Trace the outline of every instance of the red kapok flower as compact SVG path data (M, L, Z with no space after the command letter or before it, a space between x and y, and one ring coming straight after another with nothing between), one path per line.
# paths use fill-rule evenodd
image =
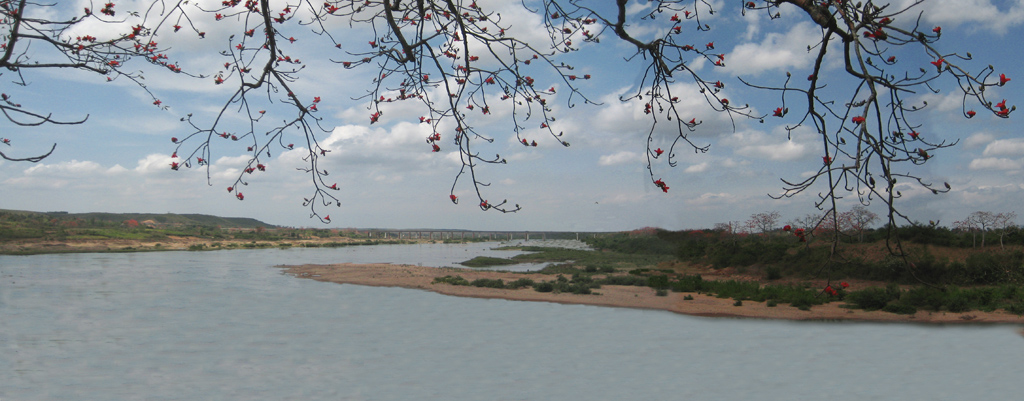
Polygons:
M1003 99L1001 102L997 103L995 107L1002 109L1005 109L1006 107L1006 99Z
M774 110L773 116L778 117L782 117L784 113L784 111L782 107L780 107Z
M661 148L657 148L655 151L656 155L659 156L664 152Z
M913 131L908 134L911 138L913 140L917 139L920 134L918 132L914 131Z
M789 231L791 230L791 225L785 225L783 228L783 230L788 232Z
M451 193L450 198L452 202L457 202L458 197L456 195L452 194Z
M239 200L244 200L244 195L240 192L239 191L236 195L236 198Z
M969 110L971 111L967 111L966 116L967 114L968 118L973 118L976 114L977 113L973 110Z
M831 164L832 160L829 156L823 156L823 160L824 164L828 165Z
M1004 85L1012 79L1009 78L1005 76L1007 75L1003 74L1000 74L1000 80L999 85L1002 86Z
M663 192L667 193L669 188L661 179L659 179L654 182L656 186L662 189L664 191Z
M844 288L848 288L849 286L850 285L846 282L841 282L841 287Z
M932 31L937 34L941 34L941 26L936 26Z
M851 119L851 121L854 123L859 125L865 122L865 118L862 116L856 116Z

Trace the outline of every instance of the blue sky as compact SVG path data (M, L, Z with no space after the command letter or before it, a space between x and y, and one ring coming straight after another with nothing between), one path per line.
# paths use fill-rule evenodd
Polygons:
M508 111L496 106L494 115L475 122L480 130L495 138L494 144L478 147L483 154L500 154L509 164L481 167L488 199L520 204L523 209L514 215L480 211L473 200L454 205L447 198L459 165L449 143L442 140L442 152L432 153L424 140L431 128L417 123L424 111L411 103L386 105L382 121L369 125L368 101L358 100L377 71L370 68L344 69L328 60L351 58L295 23L286 27L298 40L293 53L308 63L294 89L304 98L321 97L322 141L333 151L323 164L340 188L341 206L321 209L333 219L328 227L362 227L530 230L625 230L648 226L678 229L709 227L722 222L747 220L752 213L777 209L786 222L813 212L818 187L792 199L774 200L767 195L781 193L781 178L799 179L821 165L820 141L812 131L798 131L789 139L783 127L791 119L766 118L764 123L713 112L691 82L676 84L684 113L704 122L690 138L712 147L705 155L677 148L674 169L660 159L653 164L654 175L671 185L668 194L651 184L646 167L645 144L649 123L640 101L622 102L620 96L637 91L643 64L625 61L630 49L611 35L564 58L582 74L592 74L593 80L577 81L580 91L599 105L569 104L564 85L538 67L535 77L539 87L555 86L560 92L552 101L558 127L572 145L566 149L537 129L527 129L525 136L538 141L539 147L523 147L509 128ZM66 71L26 72L27 87L12 85L9 71L0 77L0 88L30 109L51 111L58 119L89 119L82 125L23 128L4 122L1 136L13 142L5 151L12 156L28 156L58 145L53 155L37 164L0 161L1 208L40 211L194 213L257 218L276 225L323 227L301 203L311 190L309 178L299 171L303 149L277 152L268 162L268 171L250 179L242 202L226 191L242 167L239 148L215 147L209 178L205 169L171 171L172 137L182 137L191 131L180 119L190 112L198 119L210 118L229 96L229 86L177 75L135 63L144 73L148 87L168 108L159 110L144 91L126 82L107 82L102 76ZM946 226L976 210L1016 212L1024 187L1024 139L1018 115L1003 120L984 112L969 120L961 115L961 98L948 78L938 84L939 93L916 93L906 99L930 105L915 118L923 124L922 135L961 142L955 147L939 151L931 161L911 171L937 183L949 182L954 190L941 196L906 187L900 206L914 221L940 220ZM813 55L806 53L818 31L799 10L787 5L780 10L782 18L770 21L762 12L740 14L740 1L710 1L718 13L701 20L713 28L705 34L684 23L683 37L697 45L714 40L716 49L726 54L726 68L713 68L700 60L689 64L705 78L727 83L723 95L736 104L750 104L759 114L770 114L779 103L778 95L744 87L737 78L761 84L780 84L788 71L798 78L807 75ZM914 8L922 13L922 26L942 26L941 51L970 51L976 61L962 64L975 72L990 64L1013 81L988 93L989 98L1019 104L1024 71L1020 40L1024 35L1024 1L930 0ZM233 21L215 21L199 21L209 33L203 42L163 33L158 38L188 71L215 75L225 60L216 53L226 45ZM478 1L486 9L496 9L524 35L535 35L541 17L524 11L518 2ZM364 27L346 31L345 50L367 51L372 34ZM832 59L825 72L838 100L849 86L838 61ZM931 59L921 50L907 48L899 62L926 67ZM669 26L666 15L652 25L635 24L636 33L650 36ZM659 129L653 147L667 147L673 132ZM467 201L475 196L466 182L459 182L454 193ZM638 1L630 6L637 16L650 6ZM75 13L89 2L67 2ZM129 10L138 2L118 2L118 9ZM856 203L848 197L840 208L848 209ZM896 22L911 23L911 14Z

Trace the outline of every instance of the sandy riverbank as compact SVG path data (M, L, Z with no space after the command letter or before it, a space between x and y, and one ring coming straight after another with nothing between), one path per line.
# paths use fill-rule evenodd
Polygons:
M745 301L742 306L734 306L734 300L697 294L671 293L666 296L656 296L653 289L646 287L624 286L603 286L595 291L601 295L581 295L565 293L541 293L529 288L514 290L458 286L442 283L433 283L434 278L449 275L458 275L470 281L482 278L512 281L523 277L541 281L551 280L535 274L499 272L480 270L381 264L337 264L333 265L315 265L281 266L285 273L298 277L333 283L418 289L454 296L481 298L495 298L519 301L546 302L663 310L688 315L716 317L735 317L794 320L847 320L889 322L934 323L1011 323L1024 324L1024 317L1001 312L980 312L953 313L920 311L913 315L901 315L884 312L842 308L842 301L813 307L809 312L786 305L768 307L762 302ZM694 300L684 300L684 295L692 295Z

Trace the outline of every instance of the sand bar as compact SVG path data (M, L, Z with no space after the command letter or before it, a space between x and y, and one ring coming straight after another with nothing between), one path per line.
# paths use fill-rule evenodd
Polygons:
M653 289L646 287L604 285L594 291L601 295L582 295L567 293L541 293L529 288L514 290L459 286L442 283L433 283L434 278L449 275L458 275L470 281L482 278L512 281L523 277L539 281L553 280L555 276L524 273L515 273L470 269L440 268L406 265L376 264L334 264L320 265L280 266L287 275L332 283L419 289L451 296L504 299L518 301L545 302L662 310L689 315L711 317L732 317L810 321L848 320L853 321L957 324L996 323L1024 324L1024 317L1000 311L992 312L973 311L961 313L918 311L915 315L902 315L885 312L843 308L841 302L813 306L809 312L784 304L769 308L764 302L744 301L742 306L734 306L735 301L706 295L668 292L668 296L656 296ZM691 295L694 300L683 300L685 295Z

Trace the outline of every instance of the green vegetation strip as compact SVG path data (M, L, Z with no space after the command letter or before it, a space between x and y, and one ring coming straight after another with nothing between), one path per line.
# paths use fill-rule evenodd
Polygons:
M508 259L482 256L479 256L472 259L465 261L459 263L465 266L478 268L508 265L521 263L516 261Z

